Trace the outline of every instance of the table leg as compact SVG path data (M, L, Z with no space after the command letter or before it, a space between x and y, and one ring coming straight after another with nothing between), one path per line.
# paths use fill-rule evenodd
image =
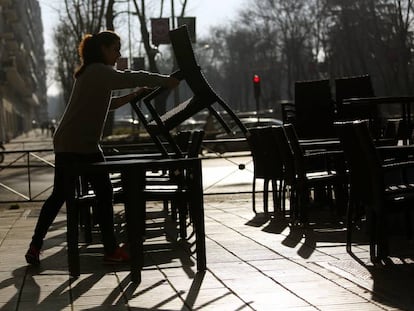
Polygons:
M141 283L141 270L143 266L143 261L144 253L143 248L142 225L145 225L145 218L142 217L142 212L143 210L145 215L145 201L142 194L145 185L145 171L134 168L130 168L122 172L121 171L122 184L125 197L125 211L127 230L128 240L130 249L131 281L137 283Z
M68 264L69 274L73 277L78 277L80 274L80 264L78 244L78 232L79 214L79 210L77 205L74 201L68 200L66 201L67 217L67 238L68 260Z
M196 245L197 267L197 271L202 271L206 270L206 257L205 234L204 211L203 191L202 174L201 160L195 163L192 173L192 181L190 184L192 196L190 207L194 225L196 237Z

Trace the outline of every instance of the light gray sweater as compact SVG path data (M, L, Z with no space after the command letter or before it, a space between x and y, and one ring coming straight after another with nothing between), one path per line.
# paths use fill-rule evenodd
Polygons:
M111 94L112 90L120 89L133 88L140 86L152 87L165 85L168 76L150 73L145 71L138 71L124 72L116 70L113 67L99 63L95 63L87 66L84 71L75 81L69 102L62 117L58 127L54 135L54 152L94 153L102 151L98 143L102 137L103 128L110 105Z

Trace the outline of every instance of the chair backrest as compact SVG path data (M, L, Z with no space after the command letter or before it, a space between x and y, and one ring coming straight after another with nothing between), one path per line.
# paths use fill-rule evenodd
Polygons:
M287 124L283 127L287 139L289 143L291 148L292 156L294 160L296 172L298 175L303 176L306 174L305 169L304 154L301 146L300 145L298 136L294 127L292 124Z
M196 157L198 157L201 151L202 142L205 134L206 133L202 130L195 130L197 131L193 131L191 135L190 141L187 152L187 157L191 158Z
M338 78L335 79L335 100L338 105L342 104L343 100L356 97L371 97L375 96L370 75L363 75L359 76L354 76Z
M276 141L275 140L274 127L269 126L267 127L262 127L250 128L247 137L247 141L252 154L254 169L255 178L282 179L283 167Z
M374 200L374 193L377 194L380 189L381 178L380 169L380 161L368 129L366 122L362 121L349 121L347 122L337 122L335 126L343 147L346 161L347 161L350 173L350 181L352 194L355 200L363 203L372 207Z
M295 124L295 120L296 116L295 106L294 102L290 101L283 101L279 104L281 105L282 119L282 120L284 124L288 124L290 123Z
M276 143L279 151L280 158L282 162L284 171L284 180L289 184L293 184L296 179L296 168L294 154L286 134L283 126L278 126L273 128L274 138Z
M228 133L232 132L230 128L218 112L214 109L213 104L216 103L222 107L241 129L244 134L247 133L247 129L236 115L226 103L216 94L208 83L196 61L187 27L185 25L170 31L170 36L172 45L179 68L179 70L172 75L185 81L193 93L191 97L161 115L151 103L155 97L163 95L165 88L158 88L144 98L143 101L149 111L150 117L147 121L137 102L131 103L139 118L142 119L143 124L153 140L165 155L166 152L161 143L162 139L166 140L178 156L182 156L179 149L171 136L170 131L177 127L183 122L204 109L208 109L224 128Z
M189 148L192 132L190 131L180 131L174 136L177 145L181 151L187 151Z
M202 97L211 96L210 100L215 101L217 96L205 78L198 63L194 54L190 37L186 26L182 26L175 29L171 30L169 34L171 39L171 42L175 57L182 76L183 76L191 90L192 90L194 94L203 94Z
M372 108L364 107L359 108L357 112L355 109L348 109L343 105L343 101L350 98L373 97L375 95L370 76L368 75L362 75L360 76L356 76L344 77L335 79L335 98L337 109L338 119L342 120L346 120L367 119L371 118L373 114Z
M294 98L296 118L296 127L299 137L304 138L317 138L332 137L333 131L334 114L335 110L334 102L332 98L330 84L329 80L325 79L324 80L304 81L299 81L295 83L295 100Z

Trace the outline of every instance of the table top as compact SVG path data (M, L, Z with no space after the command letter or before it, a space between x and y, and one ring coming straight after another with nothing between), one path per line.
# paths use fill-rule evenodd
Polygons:
M387 104L410 103L414 103L414 96L376 96L374 97L368 97L352 98L344 99L343 102L344 105L363 104L373 105L380 104Z
M80 166L79 169L82 171L99 171L104 170L112 172L119 172L134 168L142 169L146 170L159 169L182 168L186 168L201 162L201 158L181 158L173 159L165 158L161 159L147 158L132 158L128 159L109 160L101 162L97 162Z

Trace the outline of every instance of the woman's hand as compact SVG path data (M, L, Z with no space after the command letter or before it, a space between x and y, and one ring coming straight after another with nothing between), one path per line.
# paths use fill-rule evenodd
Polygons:
M129 95L131 96L131 100L137 97L138 96L143 96L147 95L153 91L153 88L145 87L140 87L130 94Z
M171 76L169 76L166 81L165 87L169 88L170 89L176 88L179 84L180 82L181 81Z

